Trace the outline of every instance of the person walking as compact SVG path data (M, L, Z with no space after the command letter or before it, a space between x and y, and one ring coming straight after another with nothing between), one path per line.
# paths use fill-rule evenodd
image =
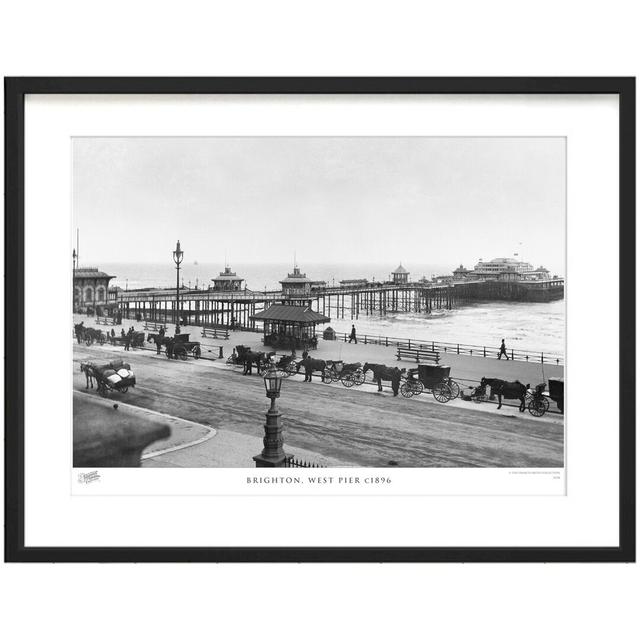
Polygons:
M352 324L351 332L350 335L348 343L349 342L350 344L353 340L357 345L357 341L355 325Z
M130 331L125 335L124 344L124 350L129 351L132 337L132 332Z
M506 347L504 337L501 342L500 350L498 354L498 359L500 360L503 354L505 356L506 360L509 360Z

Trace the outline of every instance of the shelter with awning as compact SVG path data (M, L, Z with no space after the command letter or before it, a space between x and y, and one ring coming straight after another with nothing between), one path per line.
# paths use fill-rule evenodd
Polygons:
M317 344L316 325L329 322L330 318L320 313L314 311L308 306L280 304L274 304L263 311L251 316L251 319L264 322L264 344L273 347L299 349L315 348Z

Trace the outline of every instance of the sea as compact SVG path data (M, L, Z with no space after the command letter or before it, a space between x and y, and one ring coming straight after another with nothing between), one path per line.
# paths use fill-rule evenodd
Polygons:
M544 303L530 302L484 302L469 304L450 310L435 311L430 314L408 313L388 314L384 317L360 315L356 321L345 314L345 320L332 318L330 325L338 332L348 332L353 322L359 334L449 342L498 348L503 337L507 348L540 352L563 356L565 348L565 300ZM95 266L115 277L112 283L125 289L175 286L176 270L171 262L161 264L149 263L102 263ZM371 281L386 281L397 264L338 264L324 263L299 265L309 279L335 284L344 279L366 278ZM231 265L234 272L245 280L248 289L256 291L280 289L279 281L292 271L292 264L239 264ZM225 267L219 264L189 263L185 261L181 266L181 282L188 287L206 288ZM452 265L424 264L406 264L411 280L451 273Z

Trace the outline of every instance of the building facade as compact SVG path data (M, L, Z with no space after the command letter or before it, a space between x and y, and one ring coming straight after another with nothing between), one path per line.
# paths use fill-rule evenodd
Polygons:
M74 268L73 275L73 309L75 313L80 313L93 312L99 307L105 307L109 302L108 298L109 282L115 277L107 274L93 267Z
M532 271L533 267L530 263L517 260L513 258L496 258L486 262L481 260L476 264L471 275L475 278L498 278L501 273L513 271L517 273L522 273Z

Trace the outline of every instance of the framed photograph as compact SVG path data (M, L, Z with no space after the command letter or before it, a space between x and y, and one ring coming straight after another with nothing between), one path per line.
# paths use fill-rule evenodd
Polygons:
M631 78L6 78L5 82L6 350L6 559L10 561L275 562L635 561L635 80Z

